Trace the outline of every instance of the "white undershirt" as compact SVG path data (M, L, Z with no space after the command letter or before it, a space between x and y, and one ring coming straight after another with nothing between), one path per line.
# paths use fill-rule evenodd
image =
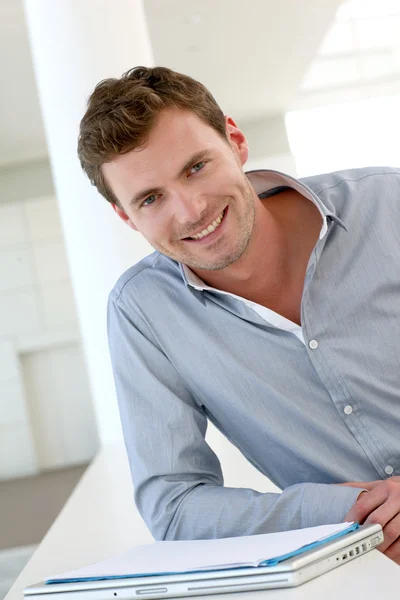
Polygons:
M202 281L190 268L185 265L182 265L188 282L191 286L198 290L204 291L205 290L216 292L230 296L240 300L255 311L270 324L278 328L292 333L298 337L305 344L301 326L295 323L276 312L264 306L232 293L217 289L209 286Z

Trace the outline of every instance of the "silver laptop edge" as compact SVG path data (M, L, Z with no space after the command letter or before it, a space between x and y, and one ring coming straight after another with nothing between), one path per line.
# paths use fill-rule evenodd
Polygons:
M373 549L383 541L383 534L380 525L365 525L356 530L334 540L291 558L272 567L245 568L166 575L162 575L69 583L49 584L42 582L26 588L23 595L29 600L109 600L112 596L117 600L130 600L134 598L145 597L151 600L176 597L201 595L297 586L358 557Z

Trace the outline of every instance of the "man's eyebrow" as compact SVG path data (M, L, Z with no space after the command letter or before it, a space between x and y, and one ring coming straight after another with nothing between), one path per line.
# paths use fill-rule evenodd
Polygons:
M129 203L129 206L134 206L138 204L141 200L148 196L152 194L159 193L160 189L152 187L142 190L131 199Z
M182 177L190 167L206 158L209 153L206 149L195 153L189 159L180 170L178 174L178 178ZM161 188L151 187L140 191L133 197L129 203L130 206L134 206L148 195L161 192Z
M180 171L178 175L178 177L180 177L185 174L186 171L192 166L206 158L209 154L210 153L206 150L202 150L193 154L190 158L185 164Z

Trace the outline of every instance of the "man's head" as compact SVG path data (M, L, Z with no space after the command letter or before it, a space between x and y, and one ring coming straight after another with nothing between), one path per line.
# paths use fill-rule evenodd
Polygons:
M191 78L161 67L154 68L136 67L118 79L109 79L99 83L90 97L87 110L81 122L78 151L81 164L92 183L111 204L116 212L131 228L139 231L155 249L172 258L194 268L212 270L222 269L238 259L246 249L254 226L254 193L241 167L247 159L247 144L243 135L230 118L226 118L212 96L204 86ZM216 229L208 237L203 234L209 226ZM196 239L187 239L203 231Z

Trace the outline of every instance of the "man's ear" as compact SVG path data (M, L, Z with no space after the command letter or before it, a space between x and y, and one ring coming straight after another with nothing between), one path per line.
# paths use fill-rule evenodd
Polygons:
M137 228L128 216L123 209L120 208L116 205L112 203L111 202L111 206L116 214L132 229L136 231L137 231Z
M242 167L245 164L248 158L248 144L246 138L241 130L237 126L233 119L229 116L226 115L225 118L226 130L227 136L231 146Z

